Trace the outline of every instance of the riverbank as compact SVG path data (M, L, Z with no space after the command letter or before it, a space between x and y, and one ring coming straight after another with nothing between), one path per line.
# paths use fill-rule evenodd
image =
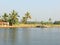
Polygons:
M60 25L48 25L36 24L20 24L18 25L11 25L13 26L6 25L8 26L4 25L0 25L0 28L48 28L55 27L59 27L60 29Z
M13 26L5 25L0 25L0 28L35 28L36 25L34 24L20 24L18 25L11 25Z

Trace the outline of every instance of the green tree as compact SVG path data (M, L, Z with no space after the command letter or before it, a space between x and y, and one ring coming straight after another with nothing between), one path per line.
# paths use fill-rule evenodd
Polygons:
M44 23L44 21L39 22L43 25Z
M31 18L31 16L29 12L26 12L26 13L22 20L23 21L21 22L26 24L29 18L30 20Z
M56 24L60 25L60 21L54 21L53 25L54 24Z
M51 22L51 20L53 19L49 18L49 22Z
M2 20L6 22L8 22L8 14L7 13L3 13L5 14L2 16Z
M28 18L24 17L23 16L22 23L26 24L27 23L27 19Z
M26 12L25 17L28 19L26 20L31 19L31 16L29 12Z
M49 24L52 24L52 20L53 19L49 18Z
M11 25L19 23L18 22L18 17L19 17L17 12L14 10L10 13L9 14L9 24Z

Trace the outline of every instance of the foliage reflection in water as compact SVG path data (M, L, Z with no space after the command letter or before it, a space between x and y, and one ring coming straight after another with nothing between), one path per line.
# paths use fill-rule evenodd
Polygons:
M60 45L60 28L0 28L0 45Z

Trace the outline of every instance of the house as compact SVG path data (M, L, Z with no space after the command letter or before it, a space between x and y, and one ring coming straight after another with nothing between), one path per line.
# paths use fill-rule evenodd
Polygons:
M0 19L0 25L7 26L9 25L9 22L6 22Z

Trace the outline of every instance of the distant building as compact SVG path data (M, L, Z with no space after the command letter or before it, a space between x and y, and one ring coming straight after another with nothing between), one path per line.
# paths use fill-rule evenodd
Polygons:
M9 22L6 22L0 19L0 25L6 26L9 25Z

